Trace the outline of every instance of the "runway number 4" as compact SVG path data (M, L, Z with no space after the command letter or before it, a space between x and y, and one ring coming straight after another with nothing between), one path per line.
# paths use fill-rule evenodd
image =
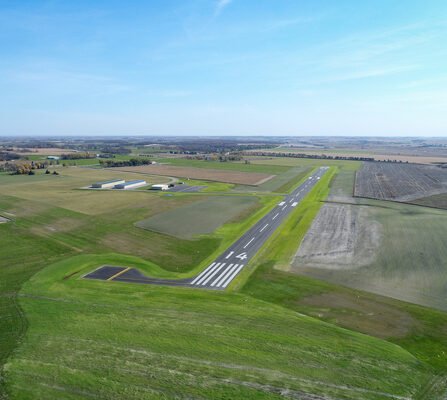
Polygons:
M248 258L247 255L247 253L243 252L245 253L242 253L236 256L236 258L241 259L239 260L244 260Z

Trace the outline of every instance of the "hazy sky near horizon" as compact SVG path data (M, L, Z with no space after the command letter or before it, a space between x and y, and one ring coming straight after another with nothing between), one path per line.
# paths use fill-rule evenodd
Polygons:
M447 0L245 0L57 1L0 1L0 135L112 135L116 134L175 135L406 135L447 136Z

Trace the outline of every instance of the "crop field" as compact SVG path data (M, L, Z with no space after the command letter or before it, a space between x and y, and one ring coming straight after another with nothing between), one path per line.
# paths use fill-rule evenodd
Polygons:
M190 167L184 167L165 165L151 165L147 166L142 166L119 168L113 168L116 170L127 172L144 174L170 176L188 179L189 178L201 180L205 180L247 185L259 185L273 178L274 176L269 174L254 172L246 172L222 170L218 170Z
M331 191L326 204L322 209L304 238L291 267L291 271L319 279L431 307L447 310L447 248L442 238L447 237L447 211L389 202L385 203L374 200L349 197L354 178L353 171L343 169L331 183Z
M161 213L159 213L152 217L136 223L136 226L142 228L185 239L191 239L197 235L210 234L225 223L234 220L244 214L249 214L255 210L259 205L258 198L251 196L214 196Z
M352 270L372 263L379 248L380 240L380 225L368 217L368 208L349 204L334 204L326 203L321 209L317 217L313 222L311 227L304 238L296 255L294 264L301 267L324 268L330 270L340 270L347 269Z
M157 162L173 166L178 166L200 168L217 170L234 171L256 173L261 173L271 175L277 175L287 171L288 170L287 166L265 164L263 163L245 163L245 161L231 161L225 162L215 161L193 160L178 157L176 158L160 158L156 159Z
M279 399L284 391L288 397L310 399L312 395L342 399L384 399L392 395L410 397L431 377L430 369L405 350L393 344L338 328L272 304L243 295L129 285L113 283L109 284L76 279L89 268L89 257L81 256L51 265L31 279L21 291L20 302L30 322L25 341L6 365L7 386L13 397L56 399L68 396L73 399L89 397L104 398L148 399L185 397L222 399L233 398L256 399Z
M416 199L430 196L447 192L447 170L439 167L408 164L365 163L357 173L355 188L355 196L386 200L391 200L409 202Z

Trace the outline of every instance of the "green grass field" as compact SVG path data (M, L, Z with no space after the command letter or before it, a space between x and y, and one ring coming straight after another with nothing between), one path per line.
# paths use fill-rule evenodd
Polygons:
M256 197L252 196L214 196L164 212L147 219L135 223L137 227L185 239L191 239L199 235L214 233L213 232L225 223L235 219L247 213L251 214L254 210L260 206Z
M350 196L349 183L359 163L275 158L258 165L264 172L279 165L278 176L289 174L280 187L252 196L260 202L211 233L194 240L185 240L134 227L134 223L162 213L177 213L185 207L196 207L201 200L214 197L213 192L194 194L165 194L146 191L122 192L79 190L84 184L115 177L115 171L83 168L61 168L61 176L0 176L0 214L13 218L10 223L0 225L0 368L0 398L23 399L148 399L173 398L254 399L309 398L310 394L331 399L427 399L440 400L445 398L447 381L447 314L396 300L285 272L299 244L328 194ZM187 277L196 273L278 202L274 191L290 190L302 180L306 172L320 165L334 166L318 184L226 292L219 292L84 280L82 275L104 264L132 266L153 277ZM429 220L425 213L405 212L397 220L421 225ZM215 189L217 198L240 199L248 196L230 191L237 189L226 185ZM253 160L251 164L215 163L236 168L249 168L264 160ZM435 224L435 234L441 234L442 219L434 215L429 222ZM383 219L393 221L393 215L384 214ZM399 267L390 262L389 269Z
M64 398L77 399L88 397L107 398L146 399L184 397L223 399L231 398L262 399L278 399L282 389L296 395L302 392L334 396L341 399L381 399L388 393L410 397L430 376L430 370L409 353L394 345L335 327L277 306L244 295L99 282L76 279L81 274L88 271L88 257L82 256L51 265L26 283L20 295L20 301L30 324L25 341L6 366L7 385L13 397L56 399Z

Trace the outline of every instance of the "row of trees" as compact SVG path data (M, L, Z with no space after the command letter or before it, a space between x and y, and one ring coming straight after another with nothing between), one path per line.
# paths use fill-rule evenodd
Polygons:
M34 162L29 163L6 163L2 165L2 170L10 173L14 175L33 175L34 173L33 171L37 169L44 169L48 167L48 162Z
M279 157L300 158L317 159L340 160L368 161L375 161L374 157L350 156L335 156L323 154L318 155L318 154L294 153L272 152L258 151L253 152L245 152L242 154L249 156L258 156Z
M106 168L117 167L138 166L145 165L149 165L153 162L147 159L140 159L132 158L134 159L126 160L100 160L99 162L102 167Z
M60 158L63 160L70 160L87 159L91 159L96 158L96 153L86 152L75 152L73 153L67 153L61 154Z

